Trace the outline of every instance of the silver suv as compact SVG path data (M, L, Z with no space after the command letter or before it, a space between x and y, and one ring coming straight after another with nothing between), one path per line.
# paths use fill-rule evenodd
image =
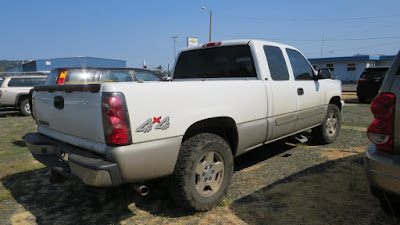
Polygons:
M371 190L372 194L380 199L382 208L387 214L397 214L400 210L400 87L400 51L388 71L380 89L378 96L371 102L371 110L375 119L368 128L367 133L368 138L373 144L367 150L365 154L365 165L367 176L371 186Z
M4 76L0 78L0 107L18 107L21 113L26 116L31 114L29 102L29 92L35 85L39 85L44 84L46 80L46 76L40 75L15 75L11 76Z

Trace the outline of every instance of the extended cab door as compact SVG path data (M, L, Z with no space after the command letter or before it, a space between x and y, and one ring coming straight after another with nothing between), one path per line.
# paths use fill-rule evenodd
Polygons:
M271 88L271 93L267 93L267 95L272 95L270 107L272 105L272 117L268 117L269 127L266 141L275 139L294 132L294 130L297 118L297 97L296 86L293 79L288 70L288 62L286 61L283 52L285 50L277 46L264 45L264 49L270 74L264 82Z
M307 128L311 126L319 124L323 121L325 114L326 110L325 97L325 87L322 87L324 83L318 80L313 80L314 71L309 63L303 56L303 55L296 50L292 49L286 49L287 54L289 59L291 68L290 73L292 73L295 81L295 86L297 97L297 110L298 118L296 123L295 130L296 131Z

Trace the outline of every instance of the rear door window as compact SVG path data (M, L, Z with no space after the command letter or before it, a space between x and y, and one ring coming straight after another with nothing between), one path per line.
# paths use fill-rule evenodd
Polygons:
M41 85L45 83L46 82L46 78L11 78L8 84L9 87L31 87L37 85Z
M183 52L180 55L177 62L174 73L174 79L201 78L223 78L246 77L257 77L254 65L253 56L252 58L250 47L246 45L239 45L237 46L227 46L206 48Z
M264 46L264 50L267 58L269 68L271 76L273 80L289 80L289 75L285 59L284 58L283 54L280 48L275 46Z

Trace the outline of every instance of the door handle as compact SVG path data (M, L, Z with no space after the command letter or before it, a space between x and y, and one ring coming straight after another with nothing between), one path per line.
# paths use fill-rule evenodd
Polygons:
M304 95L304 92L303 88L298 88L297 91L298 95Z

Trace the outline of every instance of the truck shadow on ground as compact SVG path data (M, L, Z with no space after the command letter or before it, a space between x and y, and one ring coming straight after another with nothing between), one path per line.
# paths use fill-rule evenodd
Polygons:
M370 193L369 186L365 176L363 157L363 153L344 158L330 161L305 169L256 191L251 194L234 201L230 206L235 215L248 224L362 224L397 224L398 218L386 216L380 208L378 200L373 197Z
M181 208L174 204L168 193L168 178L165 178L147 182L146 185L151 189L149 196L143 197L133 190L133 186L128 184L113 188L98 188L85 186L81 184L70 181L53 184L49 182L50 171L46 168L9 175L0 180L4 186L10 191L13 198L35 217L37 224L114 224L131 217L137 218L141 218L144 211L151 215L160 216L168 218L174 218L191 215L193 212ZM282 153L294 147L285 145L285 141L282 141L268 145L269 150L265 151L266 145L256 149L242 157L238 157L235 161L235 171L239 171L243 169Z
M19 111L13 108L0 108L0 118L5 117L23 117Z

